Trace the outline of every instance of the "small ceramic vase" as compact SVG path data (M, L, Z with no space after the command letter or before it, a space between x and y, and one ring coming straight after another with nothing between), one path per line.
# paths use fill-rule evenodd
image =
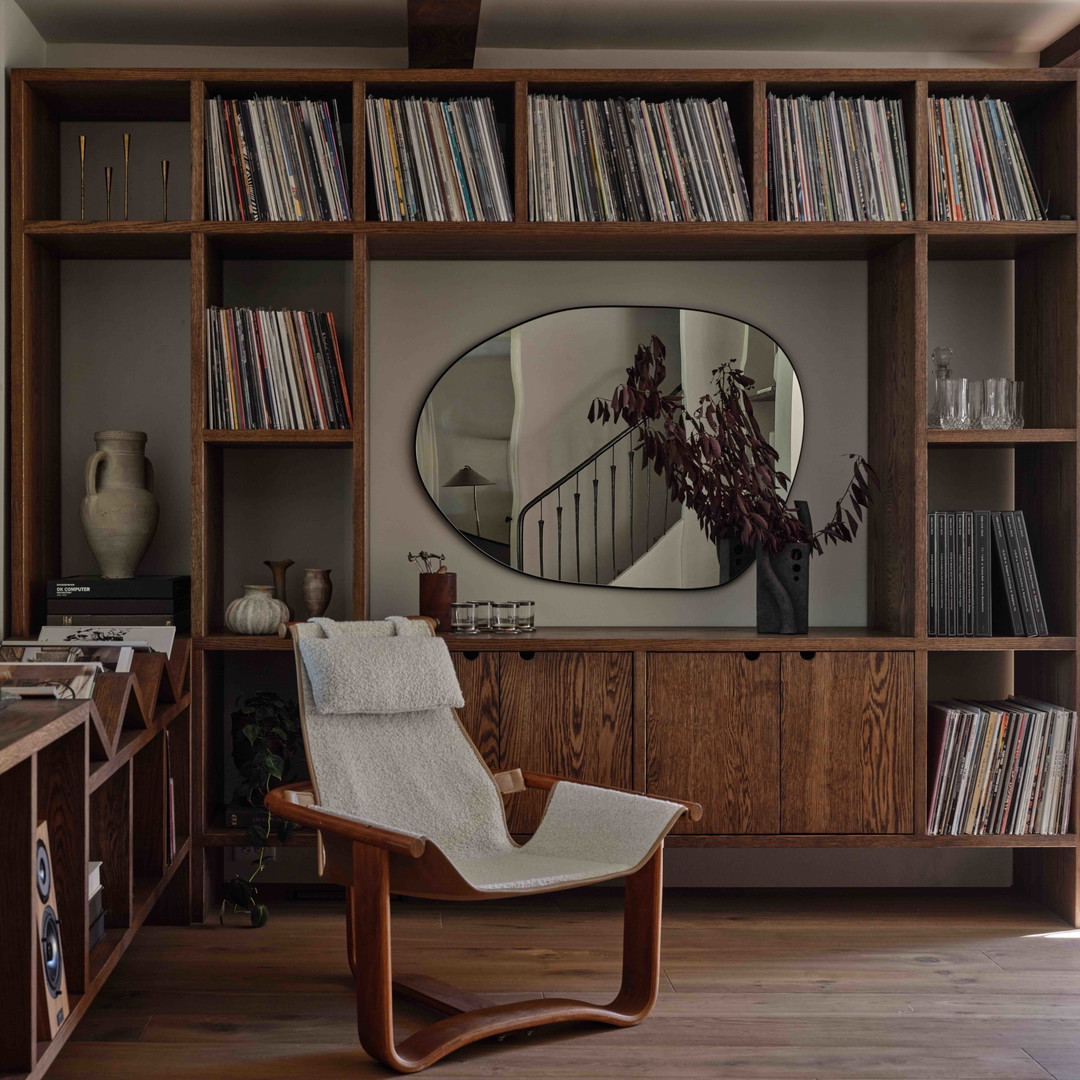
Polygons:
M276 633L280 623L288 621L289 615L287 606L273 596L273 586L265 585L244 585L244 595L230 603L225 614L226 627L232 632L243 635L266 635Z
M309 619L320 617L324 614L329 605L333 589L329 569L305 569L302 589L303 603Z
M288 622L293 620L293 611L287 600L286 589L286 570L295 563L290 559L284 560L265 560L264 564L271 570L274 584L274 597L285 603L288 610Z

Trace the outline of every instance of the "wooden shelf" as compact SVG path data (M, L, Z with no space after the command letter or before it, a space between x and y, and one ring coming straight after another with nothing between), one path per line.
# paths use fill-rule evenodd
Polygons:
M194 649L201 651L217 652L232 651L250 652L271 651L292 651L293 645L291 638L281 638L275 635L246 636L234 634L225 630L218 630L208 635L194 639Z
M932 652L1010 652L1014 651L1029 652L1067 652L1076 650L1077 638L1068 636L1034 637L944 637L926 637L922 646Z
M230 827L219 823L209 827L203 832L202 839L203 845L211 847L242 846L247 844L248 829L241 827ZM288 840L283 843L273 838L267 846L308 847L315 846L317 837L315 830L301 828L294 831Z
M992 430L949 430L927 429L927 442L931 447L940 446L966 447L989 446L1003 446L1007 447L1030 444L1055 443L1074 443L1078 440L1076 428L1026 428L1022 429Z
M191 238L204 235L220 256L242 258L351 258L354 238L366 238L372 259L545 259L564 258L767 259L863 259L908 237L927 236L930 258L1012 259L1035 246L1077 234L1077 222L844 222L826 223L769 221L690 223L620 222L536 222L486 223L464 222L213 222L209 221L117 222L30 221L24 232L56 254L71 258L189 258Z
M150 728L125 730L121 732L116 751L110 759L92 764L88 776L88 791L95 791L142 749L161 731L165 729L174 719L190 708L191 698L187 693L180 702L160 705L155 713L154 726Z
M666 841L666 846L679 848L708 847L737 848L958 848L999 849L1061 849L1076 848L1076 834L1008 836L931 836L923 834L846 834L839 835L797 834L708 835L670 834Z
M203 444L219 446L243 446L257 448L319 448L350 447L353 442L353 433L350 429L318 430L295 429L287 430L223 430L205 429L203 433Z

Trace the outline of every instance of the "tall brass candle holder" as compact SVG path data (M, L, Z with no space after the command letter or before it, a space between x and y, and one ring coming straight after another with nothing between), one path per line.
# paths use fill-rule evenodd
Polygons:
M169 161L167 159L161 161L163 187L162 220L168 220L168 189Z
M86 135L79 135L79 142L80 164L80 220L85 222L85 174L86 152Z
M130 133L123 133L124 159L124 180L123 203L123 220L128 220L129 216L129 179Z
M106 221L111 221L111 198L112 176L113 170L111 166L105 166L106 188Z

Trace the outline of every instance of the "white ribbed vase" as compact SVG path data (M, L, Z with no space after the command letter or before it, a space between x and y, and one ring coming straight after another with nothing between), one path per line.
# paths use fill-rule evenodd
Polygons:
M287 605L273 596L273 586L259 585L244 585L244 595L230 603L225 614L225 622L228 629L235 633L245 635L264 635L276 633L279 624L289 620L289 613Z

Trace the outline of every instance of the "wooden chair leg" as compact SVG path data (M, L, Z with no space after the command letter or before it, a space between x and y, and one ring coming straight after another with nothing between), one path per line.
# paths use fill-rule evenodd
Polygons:
M351 972L355 975L358 959L358 950L355 932L353 909L353 899L354 887L346 887L346 942L347 956Z
M549 998L463 1009L477 997L457 990L440 1001L438 982L427 979L421 994L413 982L399 987L408 995L450 1015L418 1031L395 1046L393 1032L392 979L389 891L389 858L386 851L356 842L353 848L355 884L348 890L350 961L354 966L359 1041L370 1056L403 1073L420 1071L455 1050L479 1040L504 1033L558 1022L591 1021L618 1026L632 1026L645 1018L655 1002L659 980L659 958L662 893L662 847L644 867L626 879L623 943L623 974L619 993L607 1007L570 999Z

